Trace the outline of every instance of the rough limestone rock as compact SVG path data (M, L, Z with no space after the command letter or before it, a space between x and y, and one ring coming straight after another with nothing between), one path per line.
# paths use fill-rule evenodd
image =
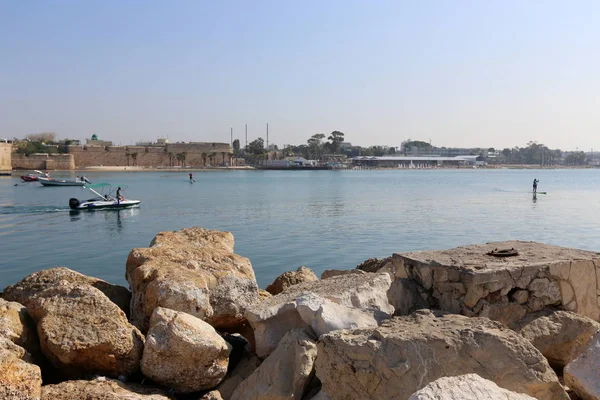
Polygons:
M571 389L580 397L585 400L600 399L600 333L598 333L591 341L585 351L577 358L571 362L564 368L563 373L565 384Z
M600 329L600 323L586 317L568 311L543 311L533 314L529 314L520 324L519 331L526 338L545 356L552 367L562 368L583 353L594 336Z
M316 295L309 293L296 298L297 311L304 322L310 327L317 337L334 330L343 329L350 329L376 327L385 319L389 318L388 314L379 312L372 310L365 310L341 305Z
M200 400L224 400L219 391L215 390L214 390L207 393L202 397L201 396Z
M135 384L126 384L117 380L100 377L93 380L84 380L66 381L59 384L49 385L42 386L42 395L41 400L146 400L168 400L171 398L162 390Z
M407 399L415 392L436 379L447 376L475 373L505 389L547 400L568 400L567 395L561 386L556 375L542 355L532 344L517 333L496 322L483 318L470 318L458 315L437 313L421 310L407 317L395 317L382 323L378 328L349 331L335 331L319 337L316 373L322 383L323 389L333 400L386 399Z
M249 260L233 253L234 236L230 233L196 228L188 228L180 231L159 233L152 242L150 248L139 248L131 251L127 260L126 277L132 289L131 314L131 321L145 332L154 309L161 307L184 312L199 318L218 328L233 328L245 322L244 314L246 307L258 301L258 288L253 270Z
M56 267L35 272L14 285L7 287L2 296L4 299L17 302L27 307L29 302L40 292L53 287L62 282L81 285L89 285L101 291L105 295L129 316L129 305L131 297L131 293L127 288L117 285L111 284L102 280L84 275L80 273L64 267Z
M89 285L63 283L41 291L28 302L27 309L36 324L42 351L51 363L68 377L78 377L87 373L100 374L115 377L132 374L138 370L144 343L144 339L140 331L128 322L125 313L99 290Z
M407 315L417 310L425 308L429 308L428 295L416 282L408 279L395 279L392 283L388 292L388 298L390 303L395 309L394 315L398 316Z
M281 293L249 307L246 313L246 317L254 329L256 352L259 357L264 358L274 350L281 339L289 330L296 328L309 328L309 324L303 320L297 309L298 299L308 294L312 294L346 307L373 311L382 313L386 316L393 314L394 308L388 303L387 292L391 283L390 275L386 274L370 274L360 275L352 274L329 278L325 280L294 285Z
M397 279L411 279L426 291L430 307L468 316L487 316L513 328L526 313L532 313L545 309L559 309L575 312L599 321L600 314L600 278L600 253L554 246L534 242L509 241L465 246L446 250L397 253L393 255L391 266L384 268ZM516 249L519 254L513 257L496 257L487 254L495 249Z
M0 298L0 336L8 339L20 346L30 353L34 353L39 351L39 342L36 331L35 325L27 312L26 308L22 305L16 302L10 302Z
M356 269L368 272L374 273L379 271L383 268L387 266L392 261L392 257L388 257L383 259L373 258L368 259L363 262L356 267Z
M307 282L311 282L318 281L318 277L314 273L313 271L306 267L302 266L297 269L298 270L285 272L275 279L273 283L266 288L266 291L274 295L278 294L282 292L291 286L296 285L300 283Z
M40 398L42 381L41 372L39 367L31 363L30 357L23 348L15 344L7 338L0 337L0 398L10 400L34 400Z
M331 400L331 397L327 395L324 391L321 390L314 396L309 400Z
M177 392L186 393L209 389L218 385L226 375L228 365L229 347L223 338L207 323L191 315L181 312L159 307L154 311L150 323L150 328L147 335L141 366L143 374L156 382L166 386L174 388Z
M252 354L246 353L243 357L233 369L229 371L223 381L215 388L225 400L230 400L232 395L236 388L256 370L261 363L258 357Z
M271 400L294 399L301 399L304 392L309 383L317 354L317 347L312 337L303 330L297 329L289 332L282 339L274 352L244 381L239 385L232 395L231 400L256 400L267 399Z
M440 378L430 383L412 395L408 400L514 400L535 400L535 398L525 394L517 393L501 388L493 382L482 378L476 374L469 374L465 375Z
M349 270L325 270L321 275L321 279L327 279L336 276L351 274L362 274L366 273L366 272L359 269L351 269Z

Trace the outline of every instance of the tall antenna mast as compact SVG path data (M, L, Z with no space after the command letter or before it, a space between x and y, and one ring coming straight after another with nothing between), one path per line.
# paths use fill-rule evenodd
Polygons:
M247 149L248 145L247 130L247 124L245 124L245 149Z
M266 136L267 152L269 148L269 125L267 122L266 127Z
M232 127L230 128L231 134L230 144L233 148L233 129Z

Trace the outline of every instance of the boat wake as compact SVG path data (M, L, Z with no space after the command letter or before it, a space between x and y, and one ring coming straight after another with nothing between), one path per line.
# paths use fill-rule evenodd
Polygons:
M69 207L43 206L0 206L0 215L15 214L38 214L49 213L66 212L70 211Z

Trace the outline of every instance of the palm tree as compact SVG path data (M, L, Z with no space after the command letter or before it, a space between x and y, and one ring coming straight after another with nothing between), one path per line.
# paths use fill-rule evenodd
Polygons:
M225 165L225 154L226 154L225 152L221 152L222 156L222 164Z
M206 166L207 153L203 152L201 155L203 162L203 166Z
M127 166L131 165L130 164L130 159L131 155L128 149L126 149L126 155L125 153L127 160Z
M176 158L179 162L179 165L181 165L182 159L183 158L182 153L178 153L176 154Z
M213 162L215 154L216 153L212 152L209 155L209 160L211 167L213 164Z
M175 156L172 152L168 152L169 164L169 166L173 166L173 160L175 157Z
M183 152L181 153L182 157L182 166L185 167L185 164L187 156L187 152Z
M136 151L135 153L131 153L131 157L133 161L133 165L136 166L137 164L137 157L138 153Z

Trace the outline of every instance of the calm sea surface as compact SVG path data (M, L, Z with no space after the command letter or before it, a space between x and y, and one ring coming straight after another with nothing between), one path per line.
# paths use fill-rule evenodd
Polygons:
M71 213L67 204L70 197L85 199L90 197L86 189L75 187L43 187L37 183L14 186L20 179L0 176L0 289L39 269L62 265L89 275L126 285L124 274L126 258L132 247L147 247L157 232L195 226L233 232L236 242L235 252L251 259L260 287L265 287L280 273L305 265L319 274L327 268L352 268L367 258L388 256L397 251L450 248L459 245L511 239L531 240L592 250L600 250L600 170L440 170L434 171L238 171L195 173L196 184L188 184L186 172L87 173L92 182L108 182L127 186L126 197L143 200L140 209ZM532 200L531 185L534 176L540 180L539 190L549 192ZM54 173L55 177L73 175Z

